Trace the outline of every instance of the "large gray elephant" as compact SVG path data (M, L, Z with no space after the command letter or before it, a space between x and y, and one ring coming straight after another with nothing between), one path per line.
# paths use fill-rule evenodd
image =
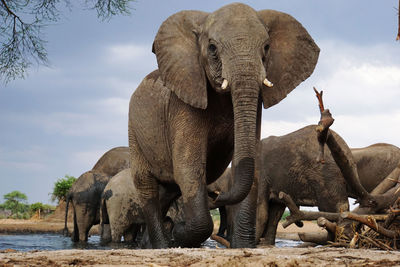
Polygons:
M278 197L280 191L289 194L298 206L317 206L320 211L339 212L348 210L348 197L358 198L357 193L349 185L328 149L325 153L325 164L316 161L319 149L319 144L317 140L316 125L310 125L292 133L280 137L272 136L261 140L261 148L260 179L257 184L256 239L257 244L261 237L265 237L265 244L274 244L275 240L277 225L286 207ZM369 193L398 166L400 160L400 149L393 145L380 143L363 148L352 149L351 151L354 157L361 184ZM235 225L235 220L240 220L240 205L227 207L226 222L221 223L222 227L227 227L229 237ZM232 175L230 169L226 169L222 177L208 187L210 191L226 190L232 182ZM335 131L330 130L337 140L342 140ZM221 234L224 229L220 228Z
M158 191L158 183L173 183L178 185L183 197L186 223L174 225L173 236L179 246L197 247L209 237L213 229L213 225L209 210L206 185L214 181L221 175L233 158L235 183L229 192L223 192L214 200L217 205L238 203L246 197L253 183L256 143L260 136L261 105L267 108L278 103L292 90L312 73L317 62L319 49L302 25L289 15L271 10L256 11L244 4L234 3L223 7L212 13L196 11L183 11L170 16L160 27L153 44L153 51L157 56L158 69L147 76L132 95L129 110L129 143L132 154L132 178L138 191L153 248L164 248L172 245L163 230ZM237 233L238 241L231 243L233 247L248 247L253 234L243 227L243 232Z
M67 222L69 205L71 202L74 212L74 228L71 239L75 242L78 241L83 242L87 241L90 228L94 225L99 224L100 220L99 214L101 194L109 181L115 174L122 170L130 167L130 156L128 147L116 147L106 152L97 162L91 170L82 174L74 183L68 193L66 199L65 221L64 234L68 234Z

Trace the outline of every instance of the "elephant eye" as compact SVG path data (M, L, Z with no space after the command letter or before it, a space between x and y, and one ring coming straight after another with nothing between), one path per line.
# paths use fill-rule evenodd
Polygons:
M215 55L217 51L217 47L213 44L209 44L208 49L209 54L211 55Z
M264 47L263 55L262 60L265 61L268 54L268 53L270 46L269 44L266 44Z

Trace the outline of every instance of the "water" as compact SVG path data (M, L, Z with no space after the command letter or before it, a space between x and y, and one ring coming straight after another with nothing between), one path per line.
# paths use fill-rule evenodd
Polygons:
M65 237L59 234L24 234L22 235L0 235L0 250L9 249L13 249L19 251L46 250L54 250L77 249L96 249L103 250L123 248L134 248L126 244L102 245L100 242L100 237L96 235L89 237L87 244L79 244L71 241L70 237ZM276 239L276 247L294 247L302 243L301 241L296 241L280 239ZM218 247L221 248L225 247L210 239L209 239L203 243L203 247L214 248Z

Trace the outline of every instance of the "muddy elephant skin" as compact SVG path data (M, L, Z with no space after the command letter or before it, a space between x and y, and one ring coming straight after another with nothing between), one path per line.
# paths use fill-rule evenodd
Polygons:
M252 213L256 212L256 243L263 236L266 244L274 245L277 226L286 206L277 197L280 191L289 194L298 206L317 206L320 211L337 212L348 210L348 197L357 197L346 181L328 149L325 150L325 164L317 163L318 147L317 135L315 129L317 125L310 125L292 133L280 137L272 136L261 140L261 163L260 178L257 182L257 210L251 210ZM357 168L361 185L369 192L397 167L400 161L400 149L393 145L380 143L363 148L351 149ZM227 169L222 177L208 187L210 191L228 190L232 179L230 169ZM227 228L229 238L241 209L240 205L227 207ZM343 140L335 132L331 130L332 134L339 140Z
M169 17L160 27L152 46L158 62L158 69L147 76L132 95L129 110L129 143L132 155L132 178L139 193L146 223L149 230L152 248L165 248L173 245L163 230L158 191L158 183L173 183L179 186L184 202L185 223L174 225L173 236L176 245L187 247L197 247L210 236L214 226L209 211L206 185L216 180L223 172L233 158L234 177L235 183L228 192L221 192L214 202L221 205L238 203L246 197L253 183L256 142L260 136L260 129L262 105L266 108L276 104L313 72L320 50L299 22L289 15L271 10L256 11L247 5L236 3L225 6L212 13L197 11L181 11ZM243 228L243 232L234 233L236 239L232 243L232 247L251 247L252 233Z
M120 171L129 167L130 160L129 147L116 147L106 152L98 161L94 166L93 169L81 175L74 183L68 193L66 200L65 223L64 234L68 235L67 221L69 204L72 204L74 212L74 228L71 239L75 242L87 242L89 230L92 226L100 223L100 219L99 215L101 195L105 187L111 178Z

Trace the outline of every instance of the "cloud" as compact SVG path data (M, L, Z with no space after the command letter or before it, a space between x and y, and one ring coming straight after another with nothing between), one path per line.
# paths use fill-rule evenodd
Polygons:
M316 86L318 90L323 90L325 107L330 109L335 119L332 129L338 132L352 146L365 146L378 142L388 142L400 146L399 134L400 110L398 103L400 96L400 63L398 59L398 48L391 45L376 45L362 47L330 40L318 42L321 49L319 61L315 70L311 77L304 82L277 105L263 112L262 136L286 134L310 124L318 124L319 116L316 97L311 87Z
M72 154L72 160L76 162L79 162L79 165L84 166L90 166L87 170L91 169L96 163L100 158L106 151L100 150L92 150L90 151L79 151Z

